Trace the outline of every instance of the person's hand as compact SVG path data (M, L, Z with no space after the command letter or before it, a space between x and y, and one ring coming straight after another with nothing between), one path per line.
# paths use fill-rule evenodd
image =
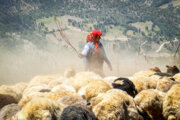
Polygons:
M83 58L83 55L80 53L78 53L78 57Z

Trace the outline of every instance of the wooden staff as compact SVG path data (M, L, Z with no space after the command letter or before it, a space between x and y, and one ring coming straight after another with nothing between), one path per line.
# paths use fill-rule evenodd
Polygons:
M68 45L72 47L71 48L77 53L78 56L79 53L75 47L71 44L69 40L66 36L65 33L64 33L59 21L56 19L56 18L55 16L55 21L56 25L61 36Z
M174 59L175 59L177 52L180 46L180 41L179 44L176 50L174 55Z

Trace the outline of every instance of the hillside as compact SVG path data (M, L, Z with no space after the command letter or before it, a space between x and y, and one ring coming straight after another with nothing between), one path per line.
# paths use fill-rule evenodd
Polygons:
M60 35L55 20L55 18L59 20L65 34L78 51L81 51L85 43L86 37L89 32L94 29L97 29L103 32L102 38L102 42L107 51L107 53L115 67L114 72L107 71L109 75L116 74L126 75L142 69L157 65L165 66L165 64L178 64L179 59L175 60L172 58L177 50L177 52L176 57L180 56L180 48L178 51L177 49L180 41L180 6L179 4L180 0L101 0L93 0L89 1L85 0L10 0L2 0L0 3L0 47L1 54L0 58L1 62L0 67L0 78L3 82L14 79L14 75L18 81L24 80L38 74L57 73L57 71L63 71L67 66L71 66L83 69L82 61L78 59L75 53L65 42ZM121 72L120 68L125 70Z
M0 6L0 13L2 17L0 19L0 33L1 37L9 36L9 33L15 33L26 34L33 31L37 31L41 34L45 34L49 32L54 32L51 29L47 29L45 25L49 24L54 22L50 20L48 24L45 19L54 19L53 16L70 16L66 18L65 25L72 26L87 32L91 31L93 29L98 29L102 31L104 37L110 40L128 40L130 41L135 38L144 41L160 43L164 41L172 41L176 39L174 38L180 39L180 33L179 35L180 27L180 15L179 0L174 1L172 0L158 0L160 1L152 0L148 1L144 0L111 0L113 1L104 0L98 1L94 0L90 1L80 0L75 1L71 0L64 1L60 0L48 0L44 1L40 0L30 0L32 1L24 0L15 0L17 1L9 0L1 1ZM134 25L139 23L143 23L144 24ZM169 7L162 7L167 5ZM4 11L6 8L6 13Z

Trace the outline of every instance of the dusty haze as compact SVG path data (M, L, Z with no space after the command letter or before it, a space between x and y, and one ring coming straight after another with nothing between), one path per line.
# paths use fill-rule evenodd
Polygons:
M48 50L43 50L39 49L34 45L30 42L26 40L24 40L24 45L10 52L10 51L1 47L0 49L1 53L0 60L0 85L5 84L14 84L18 82L26 82L30 81L31 78L37 75L62 73L68 68L74 68L76 72L82 71L84 70L84 66L83 59L78 58L77 54L69 47L65 49L60 45L52 46L49 47ZM158 66L162 71L165 71L165 65L167 64L169 65L173 63L169 57L158 55L161 57L157 58L154 59L149 57L147 61L143 55L138 56L136 51L134 51L134 53L128 51L128 49L119 51L120 52L113 52L113 50L111 46L104 46L107 55L112 64L113 68L113 71L110 71L107 66L107 64L104 64L104 71L106 76L114 76L123 77L130 76L134 73L143 70L147 70L152 67ZM152 55L154 54L153 52Z

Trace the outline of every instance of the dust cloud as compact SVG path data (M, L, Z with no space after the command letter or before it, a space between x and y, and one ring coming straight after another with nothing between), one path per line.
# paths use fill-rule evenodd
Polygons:
M37 75L52 74L56 74L58 73L63 74L64 71L68 68L74 68L76 72L82 71L84 70L84 66L83 59L80 59L77 55L70 47L66 46L62 46L58 45L54 46L50 46L45 50L37 48L35 45L28 41L24 40L24 45L12 51L10 51L1 47L0 49L1 53L0 60L0 85L5 84L11 85L20 82L27 82L31 80L31 78ZM124 77L133 75L136 72L143 70L147 70L150 68L157 66L163 71L165 71L165 65L173 62L168 59L169 58L161 57L157 58L159 59L154 59L153 57L149 57L140 55L138 56L136 51L132 52L128 51L128 49L114 52L110 44L110 47L104 46L105 48L106 53L113 67L113 70L111 71L108 69L107 64L104 64L104 72L106 76L111 76Z

